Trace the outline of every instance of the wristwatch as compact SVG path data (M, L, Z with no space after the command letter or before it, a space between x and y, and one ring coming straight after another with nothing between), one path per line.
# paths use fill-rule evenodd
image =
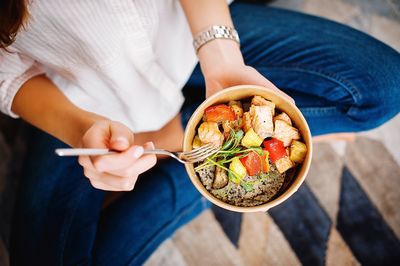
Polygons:
M196 52L197 53L201 46L202 46L208 42L215 39L229 39L235 41L240 45L240 41L239 36L236 30L232 27L220 25L214 25L201 32L194 37L193 41L193 45Z

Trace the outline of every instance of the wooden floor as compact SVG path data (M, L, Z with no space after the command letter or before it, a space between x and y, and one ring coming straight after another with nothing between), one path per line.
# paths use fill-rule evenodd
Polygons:
M316 143L313 163L306 184L311 190L333 223L327 239L325 257L326 265L358 265L359 263L335 226L337 220L339 207L342 168L345 164L354 175L356 179L383 217L398 238L400 238L400 212L398 206L400 199L400 167L394 158L381 142L360 136L354 143L348 144L343 157L338 155L329 143ZM206 211L199 217L178 231L174 236L163 243L147 262L146 266L159 265L297 265L301 264L294 251L277 225L269 214L262 213L244 214L238 248L231 243L210 211ZM384 162L384 168L376 158Z
M306 183L333 224L330 228L327 240L323 265L361 265L338 229L337 221L340 204L342 170L344 166L349 170L399 240L400 236L400 210L398 206L400 199L400 115L380 128L359 135L354 143L336 141L328 143L316 143L313 164ZM243 215L238 249L231 243L211 211L206 211L199 217L181 229L171 238L164 242L146 263L147 266L164 265L300 265L301 263L292 246L269 214L260 213ZM385 42L400 52L400 2L393 0L279 0L272 5L282 7L322 16L344 23L368 33Z

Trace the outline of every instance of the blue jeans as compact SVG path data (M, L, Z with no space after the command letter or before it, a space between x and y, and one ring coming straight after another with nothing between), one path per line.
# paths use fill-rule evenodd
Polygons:
M105 193L91 187L75 158L58 158L54 156L54 148L65 146L61 142L36 129L32 129L29 138L28 153L21 179L12 232L11 247L11 262L16 265L84 265L88 264L107 265L141 265L164 239L170 236L175 230L192 219L209 206L192 185L182 165L172 160L160 161L157 166L140 177L134 191L127 193L105 209L101 208ZM242 41L241 47L246 63L255 67L270 80L293 97L308 121L314 135L336 132L352 132L370 129L380 125L398 113L400 96L400 54L379 41L351 28L320 18L263 6L238 3L231 5L233 19ZM182 111L182 122L184 126L197 105L204 99L204 81L198 66L194 71L184 90L186 101Z

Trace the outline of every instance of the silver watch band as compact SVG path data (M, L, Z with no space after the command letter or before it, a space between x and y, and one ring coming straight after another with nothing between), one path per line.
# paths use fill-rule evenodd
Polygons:
M236 30L232 27L225 26L219 25L214 25L201 32L194 37L193 41L193 45L196 52L197 53L200 47L207 43L208 42L215 39L228 39L236 41L240 46L240 41L239 36Z

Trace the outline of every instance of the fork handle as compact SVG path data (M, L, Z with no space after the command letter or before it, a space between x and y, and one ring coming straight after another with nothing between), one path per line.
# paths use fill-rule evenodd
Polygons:
M58 156L74 156L89 155L87 156L94 155L103 155L112 154L116 152L108 149L87 148L58 148L60 149L56 149L55 152Z
M83 148L63 148L61 149L56 149L55 152L58 156L64 156L62 157L69 156L75 156L88 155L86 156L103 155L114 154L118 152L110 150L109 149ZM171 154L167 151L160 149L153 149L151 150L144 150L144 154L153 154L166 155L170 156Z

